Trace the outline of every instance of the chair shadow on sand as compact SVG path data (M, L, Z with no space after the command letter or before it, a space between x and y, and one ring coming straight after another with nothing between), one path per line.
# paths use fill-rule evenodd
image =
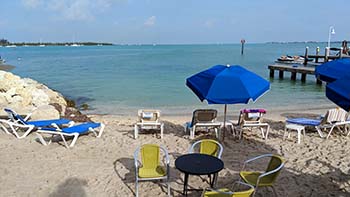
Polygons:
M68 197L85 197L87 196L86 192L84 188L85 187L87 186L87 181L85 180L80 179L76 178L67 178L63 183L59 184L54 192L48 195L50 197L63 197L61 196Z

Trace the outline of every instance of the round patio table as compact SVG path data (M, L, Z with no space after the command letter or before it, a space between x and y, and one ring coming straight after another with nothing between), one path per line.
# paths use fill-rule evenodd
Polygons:
M187 196L187 192L188 180L189 175L214 175L213 179L210 181L210 185L212 188L216 180L217 174L220 171L224 168L224 164L222 160L216 157L209 155L196 153L192 153L190 154L186 154L179 157L175 160L175 167L180 171L184 173L184 182L183 195Z

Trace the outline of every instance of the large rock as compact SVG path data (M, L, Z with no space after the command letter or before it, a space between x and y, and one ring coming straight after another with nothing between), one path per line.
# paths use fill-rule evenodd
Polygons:
M26 114L35 111L33 115L32 119L43 119L58 118L64 115L67 104L63 96L59 93L50 89L46 86L32 79L26 78L21 78L9 72L1 71L0 69L0 115L6 115L2 109L6 107L11 108L15 110L21 114ZM60 108L60 111L56 110Z
M50 105L42 105L39 107L34 111L33 112L31 116L31 119L36 120L55 119L59 119L60 117L60 113L56 110L54 106Z

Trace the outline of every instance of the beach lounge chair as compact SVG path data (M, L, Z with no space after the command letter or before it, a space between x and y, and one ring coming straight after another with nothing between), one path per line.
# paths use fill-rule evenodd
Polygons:
M41 120L37 121L28 121L31 115L31 113L29 114L24 118L18 114L13 110L6 108L4 110L8 115L8 119L0 119L0 127L8 134L13 134L19 139L26 137L29 133L36 129L47 127L52 127L59 128L60 125L66 125L71 126L75 123L73 121L66 119ZM17 132L20 130L25 130L23 135L21 135Z
M61 128L42 128L36 131L36 133L38 137L40 142L44 145L49 145L52 141L55 136L60 136L64 143L67 148L73 147L75 144L77 140L80 135L86 134L89 132L93 132L98 139L102 135L105 125L101 123L97 123L89 122L65 128L59 129ZM43 135L51 135L51 137L49 141L45 140ZM70 138L68 137L73 137L73 138L72 142L68 145L67 140L66 138ZM100 127L99 131L95 128L99 128Z
M239 181L234 183L231 190L227 188L216 189L210 188L204 189L202 193L201 197L250 197L254 192L255 191L253 186L243 182L239 182ZM245 188L238 191L234 188L237 188L237 185L241 187L245 187Z
M243 132L243 131L245 128L249 128L251 129L255 127L255 128L259 128L261 131L262 137L266 139L268 138L268 135L270 127L268 123L266 123L262 122L263 118L262 118L266 111L265 109L242 109L240 112L238 123L239 128L240 126L239 139L241 139ZM233 124L234 124L232 120L231 122ZM264 131L265 128L265 133Z
M169 165L170 165L169 157L168 153L166 149L158 145L152 144L146 144L137 148L134 153L134 159L136 174L135 191L136 197L138 197L138 181L157 180L165 180L167 183L167 191L169 197L170 195L170 186L169 181L170 173L170 169ZM160 165L161 162L160 157L160 149L163 153L164 157L164 161L163 165ZM141 163L139 160L139 154L141 153L140 158L141 156Z
M299 118L287 119L286 122L288 124L294 124L307 126L311 126L315 127L318 133L322 138L324 137L323 132L328 132L326 139L328 139L335 128L336 128L342 132L344 131L349 133L346 128L350 125L350 120L348 119L348 115L346 111L340 108L334 108L336 109L331 109L327 111L323 118L317 119Z
M204 140L195 141L197 142L193 143L189 150L189 153L193 153L194 152L197 145L201 145L199 147L199 153L214 156L220 158L221 158L222 153L223 151L223 147L218 141L209 139L202 139Z
M160 137L163 138L164 123L160 122L160 111L158 110L138 110L138 120L136 124L134 126L134 137L135 139L138 137L139 129L143 130L144 129L148 129L146 130L153 129L159 129L160 131Z
M219 138L219 131L222 125L222 123L216 121L217 115L217 110L213 109L198 109L193 112L192 121L190 122L188 122L184 125L185 129L185 133L190 132L190 138L193 139L195 135L195 132L198 127L203 127L207 129L207 130L210 128L214 128L215 132L217 138Z
M255 190L254 194L257 191L258 187L270 187L272 188L275 195L276 196L278 195L277 194L273 185L281 171L281 170L284 166L285 162L283 158L278 155L272 154L264 154L248 160L244 162L244 164L241 171L240 172L240 179L244 181L244 182L254 186ZM266 157L271 157L266 170L264 171L266 172L250 171L245 171L245 167L250 163L257 160L264 158L268 158Z

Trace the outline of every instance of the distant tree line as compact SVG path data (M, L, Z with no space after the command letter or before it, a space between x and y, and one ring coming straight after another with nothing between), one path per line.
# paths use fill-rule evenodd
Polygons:
M108 43L90 42L44 42L46 43L38 42L16 42L12 43L7 40L3 38L1 39L0 40L0 46L14 45L19 46L37 46L41 45L52 46L63 46L75 44L83 45L87 46L104 45L113 45L112 43Z
M0 40L0 45L3 46L9 45L11 43L9 41L3 38L1 39Z

